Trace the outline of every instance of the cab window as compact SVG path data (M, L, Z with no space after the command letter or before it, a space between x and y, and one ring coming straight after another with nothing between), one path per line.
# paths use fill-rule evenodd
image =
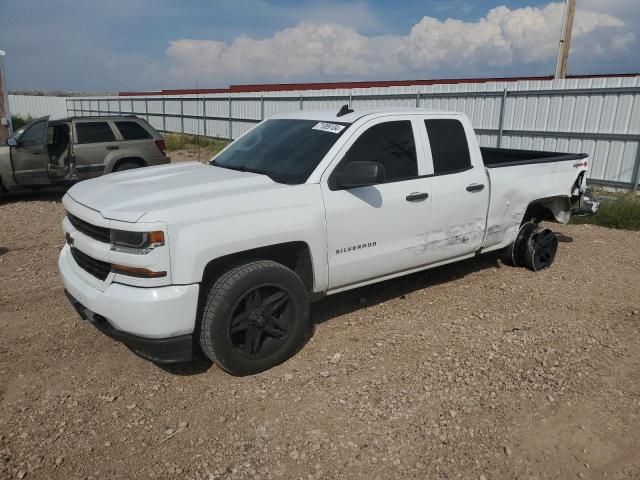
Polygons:
M428 136L432 154L435 175L439 175L463 171L471 168L471 162L467 140L463 125L460 121L453 119L433 119L425 121Z
M348 163L358 161L376 162L384 165L386 182L410 179L418 176L418 167L412 123L408 120L385 122L372 126L361 135L351 147L343 159L338 168L342 169Z

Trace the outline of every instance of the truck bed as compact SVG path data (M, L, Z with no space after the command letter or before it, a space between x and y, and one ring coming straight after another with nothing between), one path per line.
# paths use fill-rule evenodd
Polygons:
M487 147L480 148L484 163L487 168L495 168L540 163L548 163L582 159L587 157L587 154L582 153L578 154L570 154L559 152L554 152L527 150L510 149Z

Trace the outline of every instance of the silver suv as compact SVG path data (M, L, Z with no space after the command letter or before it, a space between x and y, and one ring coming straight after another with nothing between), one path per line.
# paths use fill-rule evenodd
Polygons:
M48 116L34 121L19 130L0 147L0 192L51 186L62 186L113 172L153 165L169 164L170 159L166 156L164 139L148 122L135 116L119 116L115 117L79 117L50 121Z

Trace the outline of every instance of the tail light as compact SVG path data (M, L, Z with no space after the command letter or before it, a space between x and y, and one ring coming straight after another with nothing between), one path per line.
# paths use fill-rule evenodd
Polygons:
M165 140L163 139L158 139L160 140L155 140L155 143L159 149L163 154L166 152L166 147Z

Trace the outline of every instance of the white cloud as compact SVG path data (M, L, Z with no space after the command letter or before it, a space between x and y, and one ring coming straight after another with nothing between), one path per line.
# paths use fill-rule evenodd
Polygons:
M172 65L170 72L174 79L184 81L198 79L220 83L238 82L312 80L360 78L387 78L412 75L475 74L489 74L506 70L536 70L548 74L554 64L564 7L560 2L549 4L541 8L529 7L512 10L504 6L494 8L477 21L467 22L453 19L441 20L425 16L404 36L366 36L346 25L303 21L292 27L278 31L272 37L257 39L242 35L229 44L218 41L181 39L171 42L167 52ZM575 23L570 64L593 69L593 57L612 59L630 55L637 42L634 25L613 14L579 4ZM616 13L622 14L629 5L629 0L617 0Z

